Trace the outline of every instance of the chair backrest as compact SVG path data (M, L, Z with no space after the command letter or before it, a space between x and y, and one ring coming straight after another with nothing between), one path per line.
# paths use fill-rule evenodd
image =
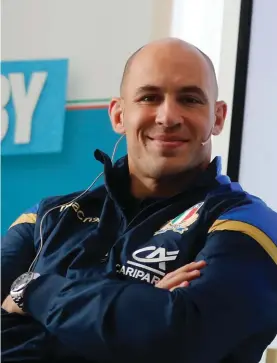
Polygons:
M277 349L272 348L268 348L266 351L266 358L265 363L277 363Z
M277 335L275 338L267 348L264 352L264 353L260 362L258 363L277 363Z

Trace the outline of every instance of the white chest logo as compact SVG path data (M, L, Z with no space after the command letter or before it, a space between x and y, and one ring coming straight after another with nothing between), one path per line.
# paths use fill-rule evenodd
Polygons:
M140 249L132 253L133 260L127 260L126 265L117 264L116 269L117 273L125 275L155 285L161 278L165 276L166 272L166 263L176 260L179 250L171 251L167 251L164 247L149 246ZM158 262L158 266L156 265Z
M133 259L139 262L150 264L159 262L159 268L164 271L166 270L166 262L168 261L172 261L176 259L179 252L178 250L176 251L166 251L166 249L162 247L157 248L154 246L150 246L138 250L133 253L132 255ZM143 257L139 257L138 255L146 251L153 251Z
M198 211L202 206L205 202L200 202L195 205L189 209L179 215L175 218L166 223L163 227L154 234L155 235L161 234L166 232L169 231L178 232L176 233L182 234L198 219L199 215Z

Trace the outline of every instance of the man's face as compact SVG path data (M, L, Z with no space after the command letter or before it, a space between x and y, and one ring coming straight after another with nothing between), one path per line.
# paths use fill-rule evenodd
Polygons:
M164 47L155 46L141 50L132 63L125 84L121 102L121 118L123 122L126 135L129 165L131 173L138 174L157 179L187 171L201 164L210 160L211 148L210 142L203 147L200 143L207 140L216 120L216 96L215 85L211 70L207 62L197 51L189 50L189 51L175 45Z

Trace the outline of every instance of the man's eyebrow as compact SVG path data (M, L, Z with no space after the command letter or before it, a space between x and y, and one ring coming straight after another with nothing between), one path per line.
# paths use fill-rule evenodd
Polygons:
M202 98L207 101L208 100L207 96L203 90L199 87L194 85L189 85L191 86L187 86L181 87L178 91L178 93L190 93L197 94Z
M140 87L136 90L136 94L139 94L147 92L160 92L161 90L161 88L157 86L151 85L145 84L147 85L144 85Z

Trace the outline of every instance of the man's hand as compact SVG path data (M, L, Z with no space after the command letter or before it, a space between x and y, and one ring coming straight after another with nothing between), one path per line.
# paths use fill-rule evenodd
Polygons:
M199 277L201 269L206 266L206 261L200 261L198 262L193 262L182 267L168 274L155 285L155 287L160 288L166 289L172 291L176 288L181 287L185 287L189 286L189 282ZM2 308L9 313L16 313L22 315L26 314L18 306L13 300L9 294L2 304Z
M6 312L11 313L16 313L21 315L25 315L26 313L23 312L13 300L10 295L8 295L2 304L2 307Z
M189 286L189 281L191 281L195 279L200 276L200 270L207 265L205 261L200 261L198 262L193 262L182 267L168 274L155 285L155 287L166 289L172 291L176 288L181 287L185 287Z

